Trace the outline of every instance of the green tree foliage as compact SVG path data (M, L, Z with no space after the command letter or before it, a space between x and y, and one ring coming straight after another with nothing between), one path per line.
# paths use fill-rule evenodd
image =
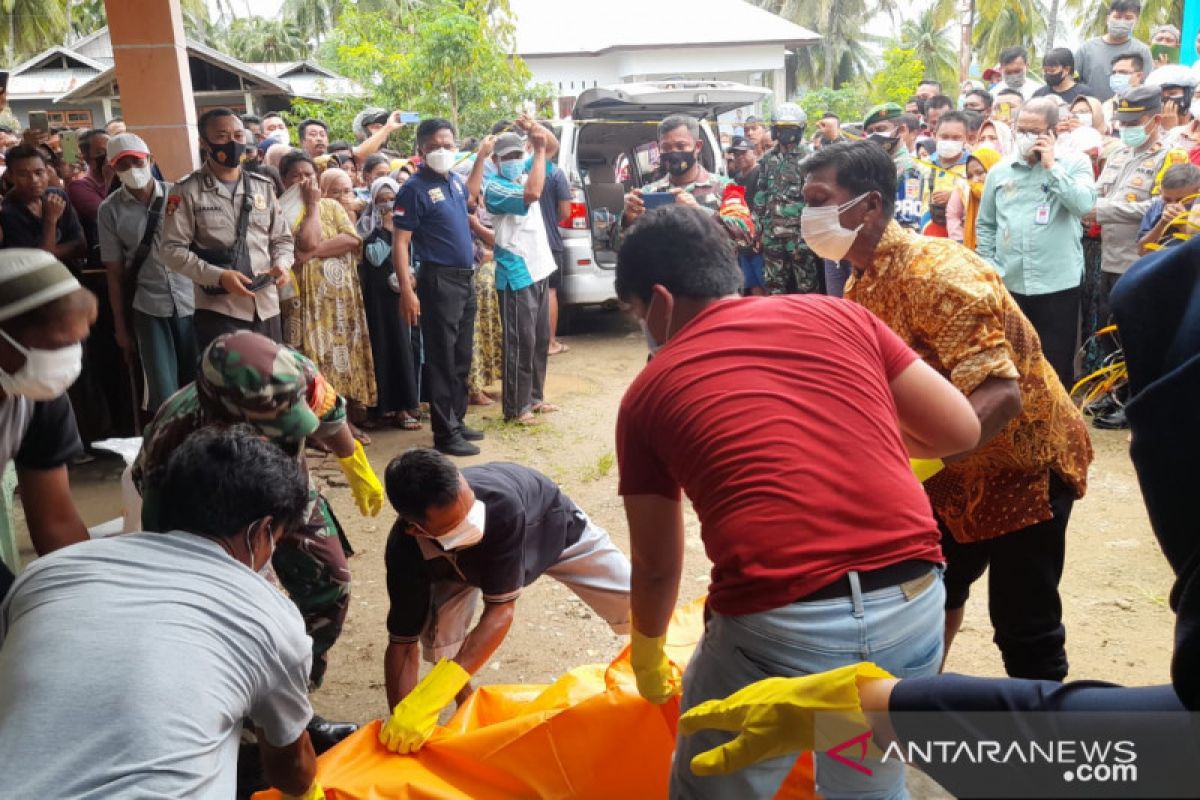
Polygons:
M222 37L220 49L248 62L278 62L302 60L310 55L311 49L302 30L297 24L282 20L253 16L233 19Z
M356 8L346 8L321 48L322 62L367 89L367 98L348 98L315 104L298 101L292 105L296 116L319 116L329 123L334 138L350 138L352 118L365 106L416 111L424 117L444 116L452 120L463 134L485 133L497 119L514 117L526 104L548 98L547 89L530 89L530 71L519 58L511 56L512 24L501 11L490 13L492 5L474 0L426 0L399 18L389 14L363 12ZM406 128L398 138L407 145L412 131Z
M801 86L813 88L822 87L837 88L865 77L869 72L873 60L867 45L874 38L864 32L870 19L877 13L894 13L897 7L893 0L762 0L754 0L756 5L822 35L820 43L797 50L797 79Z
M926 67L914 50L891 47L884 51L882 64L871 80L871 101L875 103L892 102L902 105L912 96L926 72Z
M926 69L922 77L938 80L948 90L958 84L959 42L954 36L959 27L952 25L954 17L954 3L939 2L928 7L914 19L906 20L902 23L899 40L894 45L899 49L917 52Z
M1150 31L1154 26L1169 23L1181 27L1183 8L1183 0L1143 0L1143 8L1134 32L1134 36L1148 43L1150 36ZM1107 22L1109 0L1063 0L1064 4L1076 13L1076 19L1083 37L1089 38L1106 34Z
M867 100L864 90L857 85L846 85L838 89L820 88L809 90L796 100L805 111L810 121L815 121L828 112L832 112L845 122L854 122L862 119Z
M1029 66L1035 70L1040 66L1042 49L1039 45L1043 40L1048 12L1041 0L976 0L976 13L973 40L977 61L985 68L998 63L999 52L1008 46L1021 45L1029 51Z

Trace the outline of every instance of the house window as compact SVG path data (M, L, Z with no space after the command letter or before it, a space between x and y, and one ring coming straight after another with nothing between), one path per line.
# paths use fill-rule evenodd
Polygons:
M91 110L84 110L46 111L48 123L51 127L63 127L73 129L85 128L90 130L93 126L93 116Z

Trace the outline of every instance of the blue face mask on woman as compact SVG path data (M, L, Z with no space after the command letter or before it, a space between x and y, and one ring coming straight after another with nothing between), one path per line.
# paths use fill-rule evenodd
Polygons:
M524 159L510 159L512 160L501 161L498 166L498 171L501 176L510 181L517 182L524 173L525 169Z
M365 247L365 255L368 261L374 266L378 267L388 262L392 249L392 243L386 238L382 238L369 242Z

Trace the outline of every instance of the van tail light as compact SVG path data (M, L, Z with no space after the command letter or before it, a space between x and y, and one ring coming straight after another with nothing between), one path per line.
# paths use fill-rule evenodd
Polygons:
M572 202L570 205L570 213L568 219L560 223L560 227L578 230L587 230L589 226L588 223L588 215L586 203L582 202Z

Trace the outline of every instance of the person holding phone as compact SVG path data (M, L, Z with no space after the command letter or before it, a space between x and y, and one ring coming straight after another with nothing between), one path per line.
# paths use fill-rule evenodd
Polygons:
M997 268L1013 298L1039 334L1045 356L1066 388L1073 384L1073 366L1083 267L1080 219L1095 206L1096 194L1091 163L1083 154L1067 151L1054 152L1059 110L1054 99L1043 97L1026 102L1017 121L1016 152L994 167L986 178L976 225L978 254Z
M50 185L50 170L47 156L41 148L23 144L11 149L7 155L7 177L12 187L0 206L0 227L4 247L38 248L47 251L64 262L83 257L87 251L82 227L64 192Z

